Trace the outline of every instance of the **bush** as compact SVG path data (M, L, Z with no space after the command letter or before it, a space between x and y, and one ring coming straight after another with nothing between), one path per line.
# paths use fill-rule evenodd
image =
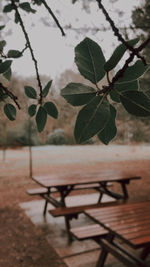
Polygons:
M63 129L55 129L52 133L48 134L47 139L47 144L60 145L68 144L68 142Z

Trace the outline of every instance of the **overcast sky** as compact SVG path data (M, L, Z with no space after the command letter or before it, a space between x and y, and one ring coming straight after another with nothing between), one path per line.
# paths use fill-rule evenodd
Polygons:
M45 10L46 9L40 7L37 13L29 16L22 13L25 21L25 25L29 33L31 41L38 63L40 73L48 75L52 78L54 78L67 68L72 68L74 59L74 47L87 36L99 43L102 48L107 59L111 54L115 45L117 45L117 40L113 35L111 31L107 31L105 32L101 30L97 32L87 31L86 28L91 27L89 28L99 27L100 29L104 26L107 27L109 26L100 10L99 10L95 0L90 4L90 13L85 12L82 8L81 1L75 3L77 4L72 5L70 0L52 0L50 3L52 9L59 20L61 25L63 26L72 24L72 27L78 29L77 31L73 30L65 30L66 36L62 38L61 32L55 27L52 19ZM140 0L119 0L113 4L109 4L109 0L104 0L105 6L116 23L117 26L131 25L131 10L141 2ZM24 37L19 26L15 24L10 20L5 30L7 32L9 28L12 30L12 34L7 37L7 49L17 49L22 50L25 44ZM36 74L30 56L29 52L25 52L24 57L13 61L13 69L18 75L29 76ZM118 22L118 17L115 11L116 9L124 11L123 17L120 17ZM82 34L80 30L80 27L84 28Z

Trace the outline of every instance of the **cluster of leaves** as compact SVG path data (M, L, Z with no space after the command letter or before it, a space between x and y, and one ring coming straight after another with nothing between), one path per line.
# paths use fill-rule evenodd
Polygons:
M115 73L114 67L115 68L123 56L127 49L123 43L117 47L108 61L106 61L101 48L98 44L89 38L86 38L75 47L75 62L81 75L92 83L95 87L88 86L80 83L69 83L66 87L61 90L61 94L67 101L69 103L74 106L84 106L79 112L76 121L74 132L75 139L78 143L82 143L94 136L97 135L100 140L105 144L107 144L116 136L117 130L115 121L116 117L116 111L114 103L120 103L123 105L127 112L133 115L142 117L150 116L150 100L142 91L139 87L138 79L148 70L148 66L144 64L142 60L138 60L132 65L127 67L123 75L118 76L117 80L113 83L114 77L110 82L109 73L110 71ZM101 89L98 86L98 84L106 75L108 84ZM128 42L129 46L134 46L138 43L139 39L137 38ZM118 73L113 75L116 77Z
M57 108L53 102L49 101L42 104L41 103L35 104L31 104L28 109L28 113L30 116L31 117L36 116L36 120L37 128L39 132L42 132L46 124L47 119L47 115L48 115L56 119L57 119L58 115L58 111ZM29 86L25 86L25 93L28 98L38 100L38 96L36 91L33 87ZM44 99L48 94L52 83L52 80L47 83L42 92L42 95Z

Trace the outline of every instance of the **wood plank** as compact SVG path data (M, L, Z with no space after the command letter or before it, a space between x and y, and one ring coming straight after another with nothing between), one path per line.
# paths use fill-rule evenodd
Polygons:
M32 179L41 185L45 187L57 187L73 185L88 184L90 184L100 182L113 182L128 181L142 178L139 176L133 176L130 174L128 174L120 172L112 171L114 172L105 172L89 173L79 174L81 173L73 174L53 174L45 176L36 176L32 177Z
M99 237L103 237L107 235L108 233L108 231L99 225L98 224L95 224L86 226L81 227L73 228L69 231L79 240L82 240L92 238L99 236Z
M26 192L30 195L38 195L42 194L47 193L47 189L43 187L39 187L39 188L28 189Z

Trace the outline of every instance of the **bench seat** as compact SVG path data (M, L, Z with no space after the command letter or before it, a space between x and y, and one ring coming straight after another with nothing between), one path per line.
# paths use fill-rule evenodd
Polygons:
M74 228L70 229L71 234L77 239L80 240L82 240L94 238L98 236L99 237L105 237L107 235L108 231L99 225L97 224L92 224L94 225L90 225L79 227Z
M118 205L124 201L119 200L121 201L112 201L103 203L91 204L78 206L68 207L59 207L48 211L52 216L56 217L63 216L67 216L76 215L80 213L82 213L87 209L95 209L95 208L111 206Z
M40 188L29 189L27 190L27 194L32 195L39 195L47 193L47 189L43 187L38 187Z

